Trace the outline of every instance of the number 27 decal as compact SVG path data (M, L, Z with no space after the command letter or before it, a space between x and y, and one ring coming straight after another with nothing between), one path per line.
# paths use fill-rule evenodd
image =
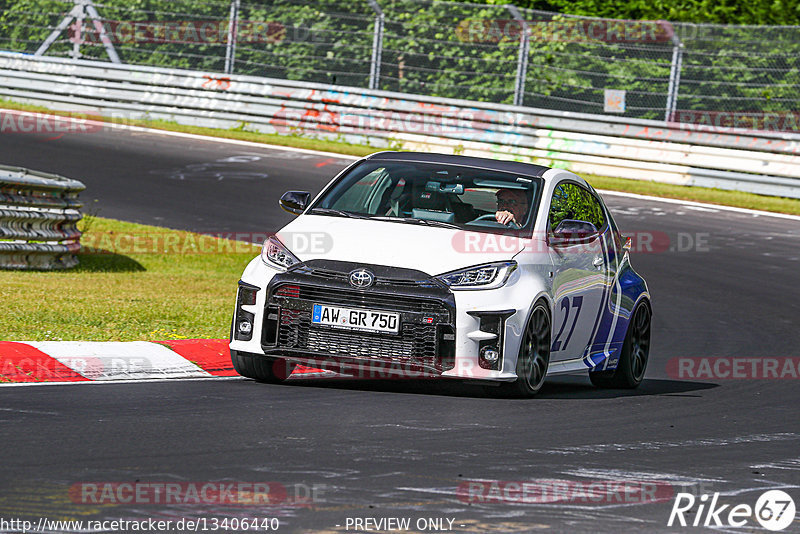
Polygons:
M576 296L572 298L571 307L570 304L570 298L568 297L563 298L560 302L560 306L564 311L563 321L551 349L553 353L560 350L566 350L576 325L581 310L583 298L582 296ZM563 343L563 348L561 344L561 338L570 315L570 307L577 309L572 320L572 323L566 338Z

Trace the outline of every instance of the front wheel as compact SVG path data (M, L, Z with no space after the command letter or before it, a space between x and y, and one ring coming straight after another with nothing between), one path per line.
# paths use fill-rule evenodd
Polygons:
M595 386L604 388L631 389L637 388L643 380L649 356L651 315L649 307L645 302L641 302L635 309L626 334L617 368L612 371L589 372L590 380Z
M261 382L274 383L279 383L285 381L291 374L296 364L290 362L282 359L270 357L233 350L231 350L231 358L234 370L242 376L254 379Z
M550 315L547 307L542 301L535 306L525 329L517 360L516 369L517 379L512 383L501 386L504 392L516 397L530 397L538 393L544 383L549 364L551 329Z

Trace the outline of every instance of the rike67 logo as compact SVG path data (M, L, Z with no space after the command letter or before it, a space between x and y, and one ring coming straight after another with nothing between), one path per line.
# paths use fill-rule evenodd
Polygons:
M749 525L754 526L751 522L753 518L764 528L771 531L782 531L789 527L795 519L796 507L793 498L785 492L780 490L769 490L762 494L757 500L753 508L748 504L724 504L720 502L720 495L717 491L709 498L709 494L704 494L698 497L690 493L678 493L672 507L667 526L720 527L728 526L740 528Z

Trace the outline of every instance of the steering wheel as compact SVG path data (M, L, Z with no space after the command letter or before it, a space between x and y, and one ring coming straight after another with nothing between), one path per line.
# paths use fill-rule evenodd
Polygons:
M485 214L473 220L472 222L483 221L492 221L496 223L501 226L509 226L515 229L521 229L521 226L513 220L505 225L503 225L496 220L496 214Z

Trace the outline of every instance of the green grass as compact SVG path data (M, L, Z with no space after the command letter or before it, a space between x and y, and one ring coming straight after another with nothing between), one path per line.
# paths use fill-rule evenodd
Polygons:
M583 175L595 188L686 200L791 214L800 215L800 200L717 189L664 184L656 182L587 175ZM181 125L175 122L159 120L126 120L125 124L179 132L249 141L260 143L359 156L371 154L379 148L305 137L299 134L291 135L266 134L247 131L243 128L227 130ZM42 106L22 104L13 101L0 99L0 107L25 111L48 113L99 120L107 120L101 117L54 111Z
M63 340L102 341L160 340L190 338L227 338L238 280L245 266L260 251L257 246L138 224L88 217L83 225L88 227L81 242L98 250L80 253L80 265L75 269L59 272L3 272L0 276L0 297L6 311L0 315L0 334L3 340L32 341Z
M693 187L660 183L656 182L624 179L589 175L583 176L595 188L668 198L670 198L745 208L796 215L800 215L800 200L780 197L765 196L744 192L698 187Z

